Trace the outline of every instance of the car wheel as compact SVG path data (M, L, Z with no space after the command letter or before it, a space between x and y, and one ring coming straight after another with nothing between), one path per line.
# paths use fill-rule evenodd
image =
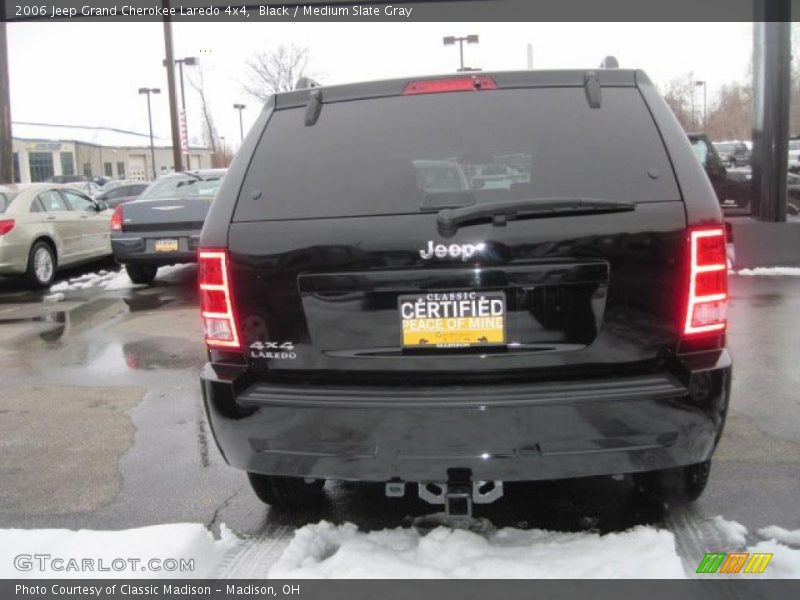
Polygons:
M275 508L285 509L292 508L308 508L319 507L324 503L325 497L323 489L324 481L320 480L315 480L309 483L303 478L271 476L248 472L248 477L252 488L257 497L263 502Z
M32 247L29 254L28 265L26 273L26 277L28 281L33 287L40 288L44 288L49 287L54 278L57 264L55 255L50 245L43 241L38 241Z
M652 496L672 504L684 504L698 499L702 494L707 484L710 474L711 460L704 462L677 468L634 474L634 484L638 492L648 496Z
M158 267L151 265L137 265L129 264L124 266L127 273L132 282L136 284L151 284L155 278L157 273Z

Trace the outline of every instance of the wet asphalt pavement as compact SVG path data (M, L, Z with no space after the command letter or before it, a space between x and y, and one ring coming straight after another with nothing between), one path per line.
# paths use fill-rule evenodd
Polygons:
M338 522L351 521L368 530L395 527L436 509L417 499L385 499L381 486L328 483L329 506L314 513L272 512L252 495L244 474L227 467L216 450L201 408L198 370L205 360L195 290L196 268L190 266L159 277L153 286L107 291L97 288L69 291L60 302L43 302L45 293L26 291L14 280L0 280L0 527L122 529L162 523L201 522L215 530L223 523L236 533L264 538L289 535L295 527L322 519ZM688 509L677 513L633 494L629 481L608 478L508 487L504 500L477 511L495 524L562 530L622 530L641 523L669 526L687 548L713 545L701 537L715 535L697 524L716 514L741 523L751 532L768 525L800 530L800 369L800 277L731 277L730 345L734 358L734 383L731 410L705 495ZM109 266L92 265L64 274L69 278Z

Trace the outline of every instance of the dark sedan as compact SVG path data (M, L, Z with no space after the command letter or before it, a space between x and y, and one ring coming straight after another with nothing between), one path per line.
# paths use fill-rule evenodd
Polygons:
M126 203L137 199L147 188L149 184L145 182L140 182L131 181L127 182L116 182L113 184L109 184L110 188L107 185L94 199L105 202L108 207L114 209L117 205Z
M153 281L160 266L182 263L195 262L199 237L209 207L221 185L226 169L208 169L171 174L161 178L151 184L137 200L116 206L111 222L111 240L114 257L119 263L124 265L131 280L135 283L149 284Z

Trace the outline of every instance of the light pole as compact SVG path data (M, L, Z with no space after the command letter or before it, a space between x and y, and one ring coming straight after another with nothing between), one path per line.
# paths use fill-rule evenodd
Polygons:
M702 80L694 81L695 87L702 86L703 88L703 128L704 132L707 132L707 85L706 81Z
M240 128L240 132L241 140L243 143L243 129L242 112L246 107L246 105L238 103L237 103L233 105L234 109L238 110L239 114Z
M148 118L149 124L150 147L151 153L152 170L153 180L155 181L156 177L156 173L154 149L152 121L151 105L150 98L151 94L160 94L160 88L152 88L142 87L144 88L139 88L138 93L147 95Z
M187 170L191 170L190 161L190 156L188 140L188 129L186 109L183 69L184 65L189 66L194 66L198 64L198 61L196 57L186 57L173 60L178 65L179 69L180 88L181 96L181 106L182 114L181 125L186 142L186 166ZM166 58L161 62L165 67L168 66Z
M467 44L479 43L479 35L468 35L466 36L447 36L443 38L444 45L453 45L457 42L459 44L460 66L458 70L460 72L467 70L464 66L464 60L463 45L465 41Z
M222 147L222 155L223 163L227 162L226 161L226 151L225 140L225 136L220 136L220 139Z

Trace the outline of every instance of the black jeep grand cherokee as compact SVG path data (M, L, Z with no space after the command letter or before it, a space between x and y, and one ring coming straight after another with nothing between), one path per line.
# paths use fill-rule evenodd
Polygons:
M711 457L722 431L730 393L731 361L725 342L727 287L724 228L714 191L678 122L643 71L615 70L499 72L303 89L276 95L268 102L234 161L202 230L199 276L209 362L201 373L206 409L218 446L229 464L247 471L257 496L271 504L299 504L321 499L324 479L385 482L389 497L412 492L459 514L502 496L504 482L630 473L639 489L684 501L699 497L708 478Z

